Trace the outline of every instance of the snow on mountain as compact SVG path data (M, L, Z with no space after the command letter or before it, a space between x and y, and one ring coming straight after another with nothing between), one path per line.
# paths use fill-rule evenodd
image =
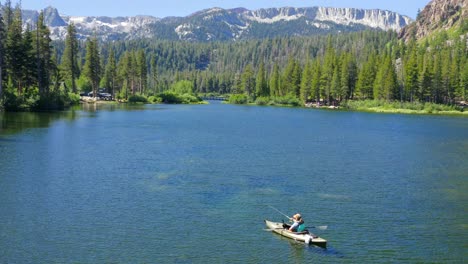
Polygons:
M193 41L228 40L236 40L250 38L258 38L289 35L304 35L321 34L337 32L362 30L368 28L399 31L406 25L412 22L410 18L390 11L375 9L371 10L348 8L335 8L319 7L297 8L286 7L282 8L271 8L255 10L249 10L242 8L231 9L213 8L200 11L186 17L169 17L161 19L150 16L118 17L90 17L59 15L57 9L48 6L44 11L46 24L50 27L52 39L65 39L67 24L74 23L77 29L78 37L82 39L95 35L104 40L152 38ZM37 20L38 12L24 10L23 15L24 21L31 24Z
M261 9L254 11L247 11L244 13L244 17L249 20L258 22L259 23L267 23L272 24L281 21L289 21L298 19L302 17L306 17L308 9L304 8L272 8L268 9Z

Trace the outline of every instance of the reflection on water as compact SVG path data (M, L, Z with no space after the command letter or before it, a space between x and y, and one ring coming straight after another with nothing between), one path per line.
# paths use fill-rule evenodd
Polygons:
M14 134L30 128L44 128L49 127L52 122L59 120L72 121L78 118L78 112L74 110L68 111L44 112L0 112L0 136L3 135Z

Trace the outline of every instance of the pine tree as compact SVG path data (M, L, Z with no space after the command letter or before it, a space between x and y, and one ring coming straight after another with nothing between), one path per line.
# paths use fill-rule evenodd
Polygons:
M300 97L301 101L305 103L307 102L312 90L312 86L311 88L313 75L312 68L312 62L309 60L306 64L303 71L300 89Z
M41 11L37 21L36 36L35 40L36 44L36 50L37 76L39 91L42 94L48 94L49 90L50 80L50 75L53 68L52 57L50 32L48 28L44 22L44 13L45 12Z
M76 34L77 34L75 25L71 22L67 28L67 35L65 41L65 48L64 53L62 59L62 63L61 67L67 82L69 82L72 88L72 92L76 94L77 90L76 79L78 79L80 74L80 70L78 64L78 55L79 49L78 42Z
M462 53L458 52L457 46L459 45L455 44L455 49L454 47L451 53L451 55L449 77L449 87L448 91L449 103L452 103L456 96L457 96L456 91L459 90L459 86L460 82L459 83L460 69L459 64L461 57L460 58L461 54ZM457 40L458 44L461 41Z
M373 86L373 98L376 99L382 99L385 97L384 94L384 85L386 69L383 66L385 65L381 64L381 66L377 72L376 75Z
M5 56L7 66L7 72L9 80L12 84L14 88L15 86L19 95L22 93L23 77L23 69L25 62L26 52L24 48L23 36L22 31L22 22L21 9L19 5L15 9L13 17L8 27L8 28L5 46L6 51Z
M5 26L2 14L0 13L0 101L3 97L3 79L4 73L3 75L4 67L4 56L5 52L4 48L5 34Z
M127 77L129 82L129 86L128 86L130 90L132 95L136 95L136 90L135 85L136 87L137 71L137 62L136 58L135 53L134 51L131 51L127 53L128 55L126 67L127 67ZM174 80L171 81L174 82Z
M28 25L23 35L23 45L24 55L22 71L22 77L24 81L23 83L26 90L30 86L38 86L38 74L37 53L35 48L34 50L34 38L33 34Z
M297 61L292 57L290 57L288 61L288 64L285 69L283 75L281 83L279 95L284 96L288 94L294 94L296 89L295 88L297 80L296 81L297 76L295 73Z
M420 72L419 81L419 85L418 98L422 101L426 102L431 100L430 99L432 94L433 70L434 69L432 55L431 53L426 53L425 56L423 68L421 74Z
M63 81L59 67L59 63L56 50L54 50L56 49L52 50L50 78L54 85L54 87L53 91L55 94L60 93L59 89L60 89L61 82Z
M398 87L397 75L395 69L392 58L390 55L388 55L385 62L386 73L384 85L384 96L387 101L397 99Z
M405 64L404 79L405 80L404 85L404 91L405 93L404 98L411 102L416 98L414 98L419 86L418 79L419 72L418 67L418 61L416 43L410 44L409 57Z
M13 21L14 17L14 10L12 7L12 5L11 0L7 0L4 5L3 8L3 13L5 28L6 33L9 29L9 28Z
M88 38L86 45L86 52L85 63L83 71L83 74L88 78L91 83L93 91L93 97L97 97L98 88L100 82L101 74L101 68L99 50L97 38L93 37L94 38Z
M280 76L279 67L277 63L275 61L273 68L270 79L270 96L278 97L280 94Z
M256 94L259 98L260 97L268 96L269 92L265 74L265 67L263 62L261 62L257 73L256 82Z
M242 77L240 73L238 72L236 72L235 76L234 74L234 79L233 83L234 83L232 88L231 91L232 94L242 94Z
M111 45L109 51L107 62L105 69L105 74L104 79L106 80L105 83L105 87L109 89L111 94L112 94L112 97L115 97L115 93L117 81L117 66L114 49Z
M356 85L356 93L360 99L374 99L373 87L376 76L376 71L375 73L376 65L376 61L375 55L371 54L367 62L364 63L358 75L358 79Z
M334 66L336 53L334 48L333 48L331 40L331 36L329 36L327 41L327 45L323 63L321 78L321 94L326 100L329 105L332 99L332 86L333 76L335 71Z
M293 92L293 93L296 98L300 98L300 89L301 81L302 69L300 64L298 63L300 62L296 62L294 65L294 69L292 78Z
M143 49L139 49L137 57L136 59L137 67L136 71L138 83L138 90L140 94L143 94L146 89L147 80L148 72L145 53Z
M464 62L463 69L460 73L461 74L460 79L461 80L459 93L458 95L461 100L465 101L467 100L468 82L468 59Z
M154 93L159 93L158 87L158 83L159 79L158 76L158 72L157 59L155 54L154 53L151 55L150 72L151 70L150 86ZM196 75L195 73L193 78L194 80L194 90L197 90L197 80Z
M443 49L441 55L441 88L440 90L442 99L441 102L446 104L450 103L452 98L451 95L451 82L450 78L451 74L450 74L452 62L451 53L449 49Z
M441 92L442 86L442 67L441 56L440 52L437 52L434 56L434 63L432 73L433 71L433 77L431 89L432 90L431 99L432 102L438 103L442 102L442 90Z
M320 60L316 59L312 67L311 89L311 93L314 98L315 98L316 102L320 102L320 95L321 75L321 64Z
M346 53L348 54L343 54L341 61L342 61L341 66L341 91L344 97L344 99L352 99L354 94L356 84L357 74L357 68L356 63L353 57L350 53Z
M388 101L392 100L396 98L397 83L397 79L395 69L391 58L389 54L384 54L378 71L374 83L374 99L383 99Z
M247 95L252 96L254 95L255 82L253 70L251 64L248 64L245 68L243 73L242 76L242 86L243 90Z
M329 98L334 102L336 100L340 100L341 96L343 95L341 92L341 78L340 67L336 62L336 66L334 67L331 84L330 90L330 94ZM331 103L331 101L328 102Z
M124 94L123 98L128 99L128 94L129 88L130 90L133 86L132 78L133 80L132 71L133 66L132 62L131 53L132 52L126 51L121 58L118 63L118 75L120 80L121 78L122 82L122 87Z
M347 99L349 98L351 93L350 74L350 69L351 61L350 56L347 55L349 54L343 53L340 59L341 63L341 68L340 75L341 73L340 80L340 87L341 99Z

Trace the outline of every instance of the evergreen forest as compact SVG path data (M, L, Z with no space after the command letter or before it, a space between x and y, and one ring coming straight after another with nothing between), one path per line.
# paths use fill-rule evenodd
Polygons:
M411 39L407 41L399 39L396 31L365 31L324 36L300 37L289 37L233 42L192 42L146 39L127 41L105 42L94 37L83 41L78 39L75 25L69 24L65 41L52 41L42 13L34 26L23 27L20 4L13 8L8 0L3 6L3 14L0 18L0 85L1 107L7 110L22 110L61 109L79 102L80 95L97 95L101 90L111 94L113 98L122 102L183 103L197 103L200 95L212 94L229 96L231 103L248 103L302 106L306 104L337 105L366 100L415 104L439 104L454 106L466 100L468 84L468 53L466 37L466 27L447 32L443 31L421 40Z

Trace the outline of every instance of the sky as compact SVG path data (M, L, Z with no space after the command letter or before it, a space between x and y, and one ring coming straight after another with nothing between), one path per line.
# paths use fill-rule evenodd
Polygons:
M149 15L161 18L171 16L186 16L200 10L215 7L219 7L227 9L231 8L242 7L253 10L262 8L279 7L310 7L314 6L335 7L349 7L369 9L380 9L393 11L405 15L415 19L418 9L423 9L431 0L288 0L180 0L21 0L22 8L25 9L40 10L48 6L52 6L57 8L60 14L75 16L107 16L111 17L122 16ZM11 0L14 6L20 0ZM3 5L5 0L0 0Z

